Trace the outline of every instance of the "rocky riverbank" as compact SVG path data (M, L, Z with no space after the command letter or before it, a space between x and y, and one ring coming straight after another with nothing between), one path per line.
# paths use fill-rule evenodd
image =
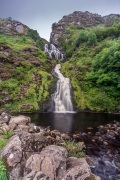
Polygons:
M101 179L97 176L93 175L87 162L85 157L80 158L74 157L70 157L70 155L65 148L65 144L67 139L69 140L69 135L65 134L61 134L60 132L55 130L50 132L49 127L45 129L34 124L32 124L30 118L22 115L16 116L12 116L6 113L2 113L0 117L0 140L4 139L3 134L6 132L12 132L12 136L0 152L0 156L3 160L6 165L8 177L9 180L36 180L40 179L45 180L71 180L77 179L88 180L86 179L93 180L91 179L97 180ZM81 141L79 141L79 151L81 151L85 144Z

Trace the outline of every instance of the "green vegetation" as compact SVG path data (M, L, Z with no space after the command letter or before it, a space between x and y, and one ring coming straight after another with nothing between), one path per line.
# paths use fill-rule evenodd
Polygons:
M68 28L65 30L65 34L60 37L59 40L61 46L67 58L66 62L62 63L62 71L65 76L70 78L73 89L73 100L78 110L95 111L120 111L120 23L113 25L109 27L101 26L86 28L82 26L74 26L73 24L69 24ZM9 36L0 34L0 46L2 46L2 50L0 52L0 89L1 93L0 98L0 106L1 110L7 109L7 110L15 112L26 111L31 111L38 110L40 104L47 101L50 96L50 87L53 82L53 78L51 75L51 71L58 60L49 60L46 55L42 50L43 48L43 44L47 42L40 37L36 30L29 29L27 36L23 35L17 36Z
M49 92L51 85L53 81L53 78L51 74L51 71L56 61L52 61L51 63L47 60L46 55L41 49L36 47L36 42L33 40L41 40L43 44L43 42L36 31L32 30L28 33L31 33L31 37L27 36L8 36L1 34L0 35L0 44L3 48L3 49L0 53L0 72L2 81L0 81L0 86L1 95L0 107L2 112L5 108L6 109L13 112L27 111L31 111L38 110L39 108L39 103L42 103L46 101L50 96Z
M36 30L30 29L28 31L28 35L35 41L35 45L42 50L43 50L44 44L48 42L47 41L39 36L39 34Z
M0 180L8 180L7 174L6 171L7 171L3 161L4 160L0 159Z
M7 139L0 139L0 150L6 145L7 141Z
M76 157L81 158L79 157L84 157L85 155L83 148L84 147L80 144L82 143L76 143L73 141L66 141L65 143L64 141L63 147L67 149L69 157Z
M79 110L107 111L111 111L120 110L120 22L110 27L101 27L101 26L89 28L84 28L79 30L76 26L74 28L69 26L66 30L66 34L61 39L61 46L63 46L63 49L66 54L68 61L62 64L62 72L66 77L70 77L74 93L73 100ZM64 41L65 38L68 41Z
M13 133L11 131L3 130L0 134L0 150L4 147L9 139L9 138L13 136Z
M12 48L10 49L17 50L23 50L21 49L28 47L26 48L31 47L33 47L33 40L28 36L7 36L1 33L0 34L0 45L8 45L8 46Z

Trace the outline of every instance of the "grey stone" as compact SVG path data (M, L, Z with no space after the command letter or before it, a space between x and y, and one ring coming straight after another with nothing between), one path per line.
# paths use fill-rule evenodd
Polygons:
M23 34L24 33L24 29L23 25L17 25L16 27L16 31L21 34Z
M22 180L51 180L51 178L47 177L43 172L39 171L40 172L34 171L31 172L25 176Z
M90 180L91 175L91 171L89 166L88 163L87 163L85 158L79 158L79 159L74 157L70 157L69 159L68 157L67 164L67 170L63 178L61 179L64 180L76 180L74 179L79 180Z
M0 117L0 121L4 123L8 123L10 120L11 116L8 114L4 112L3 112Z
M25 171L25 175L29 173L27 172L33 171L37 171L37 172L41 171L52 180L62 177L66 170L66 165L67 151L63 147L51 145L52 146L48 146L42 150L40 154L35 154L33 155L27 160L26 165Z
M16 135L12 137L11 137L7 144L5 146L2 150L0 154L0 157L6 159L6 161L8 165L8 166L13 167L15 167L17 164L21 162L22 157L22 153L21 142L18 136Z
M9 124L10 128L13 130L14 129L19 125L27 125L30 121L30 117L25 116L21 115L17 116L15 116L11 117Z

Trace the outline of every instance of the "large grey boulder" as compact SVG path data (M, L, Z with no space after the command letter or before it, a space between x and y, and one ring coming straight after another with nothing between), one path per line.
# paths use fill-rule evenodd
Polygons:
M30 123L30 117L25 116L21 115L17 116L15 116L11 117L9 124L10 128L13 130L19 125L28 125L26 124Z
M25 175L33 171L37 171L37 172L41 171L52 180L60 178L61 179L66 170L66 159L68 154L65 148L59 146L51 145L52 146L48 146L42 150L40 154L35 154L33 155L27 160L26 165L25 171Z
M21 162L22 155L22 151L21 142L18 136L16 135L11 138L10 139L6 145L2 150L0 154L0 157L6 159L8 166L13 167L17 164Z
M89 166L88 163L87 163L85 158L80 158L70 157L69 159L68 157L67 164L67 170L65 174L62 179L63 180L76 180L74 179L79 180L90 180L91 178L91 171Z

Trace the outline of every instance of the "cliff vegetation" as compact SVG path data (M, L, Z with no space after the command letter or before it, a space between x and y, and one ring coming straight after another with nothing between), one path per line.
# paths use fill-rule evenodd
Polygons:
M78 26L71 24L66 28L64 36L59 37L59 41L60 45L63 49L64 53L66 53L67 61L62 64L62 72L66 77L70 77L73 90L73 100L78 110L106 111L120 111L120 23L118 23L108 27L104 26L90 27L86 28L83 26Z

